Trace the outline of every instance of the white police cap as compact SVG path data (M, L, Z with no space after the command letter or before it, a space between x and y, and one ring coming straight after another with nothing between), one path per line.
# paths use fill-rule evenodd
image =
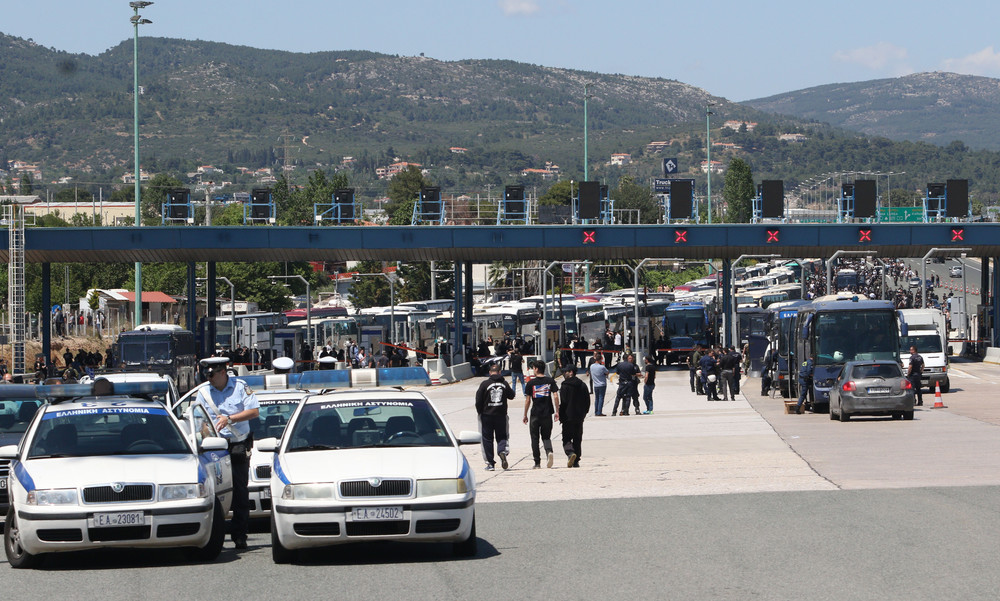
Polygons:
M327 355L329 356L320 357L317 362L325 364L335 363L337 360L335 357L331 356Z
M214 356L212 357L208 357L200 360L200 364L204 367L220 366L224 366L229 363L229 357L218 357Z
M291 358L287 357L278 357L272 361L272 366L274 369L291 370L294 366L294 362Z

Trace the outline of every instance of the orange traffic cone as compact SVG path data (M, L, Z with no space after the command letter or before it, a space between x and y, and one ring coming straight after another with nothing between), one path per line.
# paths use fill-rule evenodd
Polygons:
M943 403L941 391L940 386L940 382L935 382L935 401L932 407L933 409L946 408L946 407Z

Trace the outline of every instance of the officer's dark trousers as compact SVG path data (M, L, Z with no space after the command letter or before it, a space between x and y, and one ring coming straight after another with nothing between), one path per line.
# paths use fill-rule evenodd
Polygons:
M245 453L231 454L233 489L232 511L233 515L231 522L231 537L233 541L247 538L249 517L249 496L248 489L249 467L249 456Z

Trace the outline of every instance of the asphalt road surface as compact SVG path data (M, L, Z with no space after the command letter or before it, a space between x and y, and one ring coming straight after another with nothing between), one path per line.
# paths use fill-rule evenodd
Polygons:
M367 544L310 553L294 565L272 564L267 532L252 533L249 550L238 555L228 543L217 563L186 565L178 552L102 551L51 556L40 571L21 571L0 565L5 592L35 596L70 595L73 599L374 598L437 599L822 599L1000 599L1000 402L995 400L1000 368L976 363L953 364L953 392L943 396L945 409L932 410L933 395L925 395L925 407L912 422L858 418L843 424L820 414L786 415L780 398L760 397L758 381L744 380L743 395L731 402L710 402L689 392L686 372L673 368L659 372L653 415L587 419L581 470L567 470L555 426L556 468L533 470L520 396L511 405L512 467L507 471L485 472L479 448L464 447L480 481L477 514L479 554L473 559L453 559L447 545ZM433 388L429 392L455 431L476 428L472 397L478 381Z

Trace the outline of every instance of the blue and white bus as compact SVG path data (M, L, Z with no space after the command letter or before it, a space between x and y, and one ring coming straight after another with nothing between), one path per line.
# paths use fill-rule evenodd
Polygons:
M826 412L829 407L829 392L846 362L858 360L887 360L900 361L898 316L892 301L866 300L858 296L839 296L828 295L798 309L796 320L796 362L800 365L811 358L814 362L813 383L808 396L809 406L812 410ZM792 372L798 384L798 366Z

